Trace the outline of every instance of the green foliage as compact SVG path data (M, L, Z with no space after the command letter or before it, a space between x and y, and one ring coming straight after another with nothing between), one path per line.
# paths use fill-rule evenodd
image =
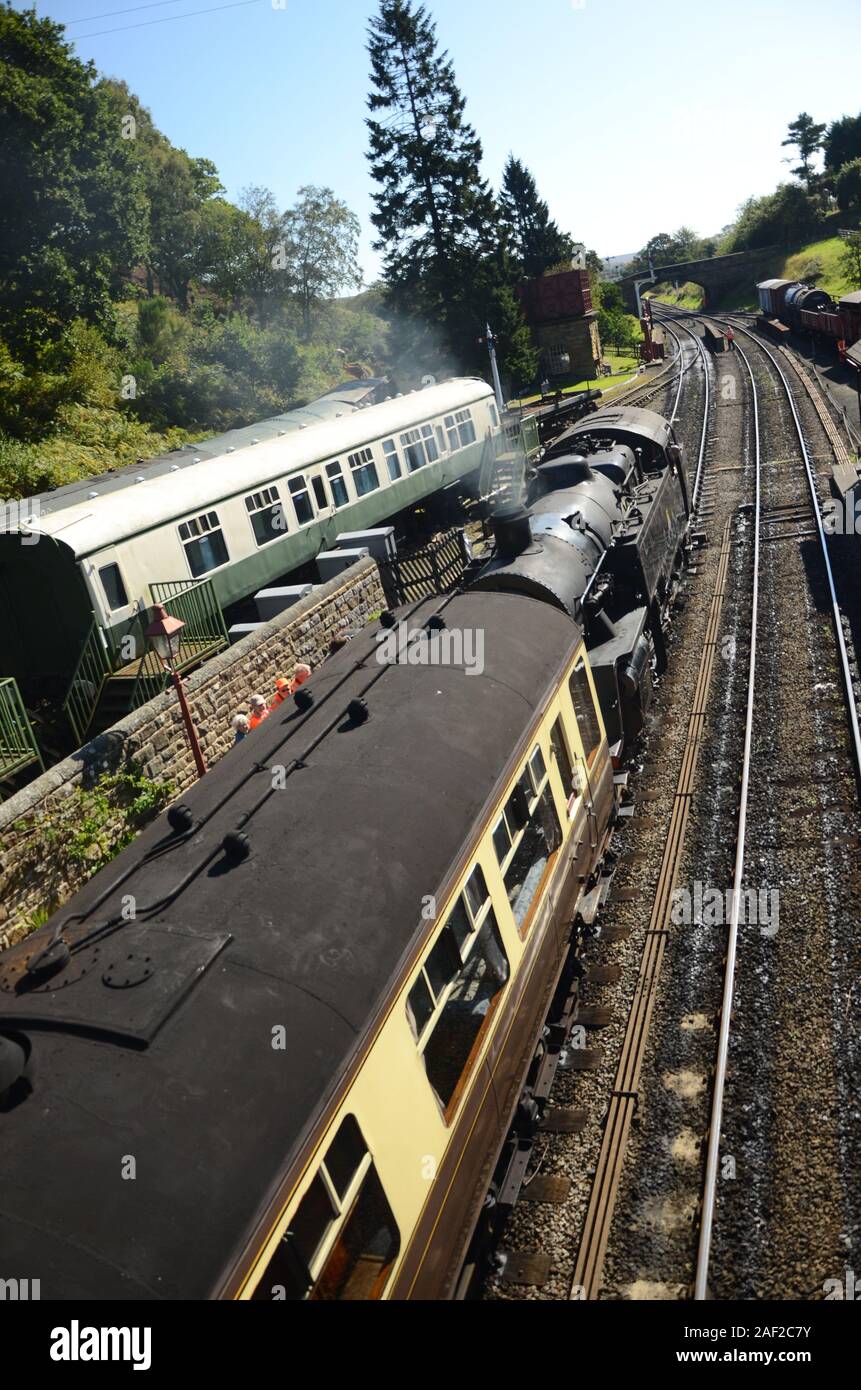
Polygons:
M787 137L782 142L782 146L797 148L801 162L792 172L809 186L812 178L811 160L821 148L827 127L823 124L817 124L807 112L801 112L794 122L789 124Z
M86 865L93 873L109 862L157 815L174 795L173 784L153 781L145 776L138 765L133 764L125 771L104 777L91 789L76 787L45 820L39 823L39 834L44 842L46 855L60 855L72 864Z
M552 267L572 258L574 252L573 239L561 231L556 223L551 220L547 204L540 199L534 177L524 164L510 155L505 167L500 198L501 226L508 243L513 266L521 274L530 278L539 276Z
M861 157L857 157L840 168L836 181L836 195L839 208L844 212L861 206Z
M771 245L790 245L805 241L817 224L817 213L812 201L798 184L783 184L772 194L749 199L741 206L738 219L722 244L721 249L724 253L764 247Z
M845 239L841 259L843 271L855 289L861 288L861 230L849 234Z
M101 325L109 322L112 287L146 252L146 196L139 167L103 88L97 84L94 66L80 61L63 39L61 26L25 11L0 8L0 123L4 129L0 155L0 186L7 192L0 202L0 334L16 358L42 350L62 333L62 325L77 317Z
M373 87L369 98L369 159L376 186L373 223L379 234L376 247L383 251L387 314L393 323L392 340L402 374L452 370L488 370L480 341L489 320L498 337L501 371L513 378L533 374L537 360L513 290L518 272L500 246L499 209L479 170L483 146L465 116L465 103L447 55L438 51L435 27L423 7L414 8L411 0L381 0L379 15L371 22L369 46Z
M854 116L845 116L831 123L824 140L824 162L826 170L835 175L845 165L861 157L861 114Z

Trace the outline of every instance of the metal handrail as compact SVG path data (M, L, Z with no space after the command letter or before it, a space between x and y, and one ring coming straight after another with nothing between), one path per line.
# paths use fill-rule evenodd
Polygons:
M84 642L62 707L79 742L83 741L97 707L105 681L113 669L115 655L108 636L93 613L91 624Z
M5 780L33 762L38 762L42 770L45 770L43 758L15 679L8 677L0 679L0 780Z

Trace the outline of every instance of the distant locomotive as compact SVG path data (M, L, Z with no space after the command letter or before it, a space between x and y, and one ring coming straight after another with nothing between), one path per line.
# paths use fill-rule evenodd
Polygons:
M559 439L532 482L531 507L498 520L498 553L467 592L426 600L363 631L317 673L284 711L276 712L41 928L0 958L0 1250L19 1278L39 1278L43 1298L427 1299L457 1297L465 1259L497 1174L518 1159L511 1129L551 998L580 939L576 918L601 871L616 810L612 749L639 727L650 686L648 669L681 565L690 509L683 460L669 425L649 412L608 409ZM484 664L470 668L455 638L469 631L483 634ZM405 659L383 657L384 640L398 622L408 630ZM123 1181L128 1155L135 1155L135 1182Z
M757 323L778 338L792 329L813 335L819 340L832 344L838 351L843 352L861 338L861 291L844 295L836 305L825 291L803 283L772 278L757 285L758 299L761 315Z

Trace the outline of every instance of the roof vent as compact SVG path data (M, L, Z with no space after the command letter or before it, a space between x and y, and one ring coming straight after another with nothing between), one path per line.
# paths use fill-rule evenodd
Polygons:
M444 617L440 614L434 614L429 619L426 625L427 630L430 632L445 630L447 626Z
M230 446L226 449L227 454L231 454L235 452L235 446Z
M179 471L179 465L177 464L172 464L170 467L170 472L174 472Z
M135 479L136 484L137 483L143 483L145 480L144 476L138 475Z
M387 609L381 613L380 620L380 624L384 629L391 630L397 625L397 620L396 616L392 611Z
M279 437L283 437L287 434L287 430L280 430L279 433Z
M248 836L239 831L231 831L223 838L222 847L225 857L230 864L237 865L241 863L249 857L251 852L251 845Z
M91 499L97 498L99 495L98 491L90 491L88 494L88 498Z
M202 461L200 456L198 456L193 459L193 464L198 464Z
M306 713L313 707L314 701L314 697L311 691L301 689L296 692L294 699L295 707L301 712Z
M255 438L257 437L251 439L251 443L252 445L256 445L260 442L259 438Z
M168 822L175 834L185 834L191 831L195 824L193 813L185 803L178 803L171 806L167 813Z
M370 716L367 703L361 699L355 699L349 702L347 713L352 724L357 726L366 723Z

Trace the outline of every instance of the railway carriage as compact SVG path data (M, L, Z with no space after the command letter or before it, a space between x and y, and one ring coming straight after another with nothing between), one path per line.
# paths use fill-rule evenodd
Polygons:
M613 771L581 628L562 610L530 596L477 591L423 602L409 614L410 656L393 664L380 658L384 628L366 631L316 674L290 713L270 718L41 929L0 957L0 1249L18 1276L40 1278L43 1298L404 1299L454 1297L461 1267L510 1124L546 1010L568 954L576 907L598 872L614 812ZM439 664L446 640L469 630L484 634L483 670L454 658Z
M263 588L331 546L339 532L366 529L478 469L502 427L491 388L478 379L457 379L373 405L372 383L351 383L308 407L101 478L91 479L6 507L0 518L0 675L16 677L26 692L62 694L73 678L87 643L113 657L128 632L140 630L140 614L154 603L153 586L180 588L206 581L221 609Z

